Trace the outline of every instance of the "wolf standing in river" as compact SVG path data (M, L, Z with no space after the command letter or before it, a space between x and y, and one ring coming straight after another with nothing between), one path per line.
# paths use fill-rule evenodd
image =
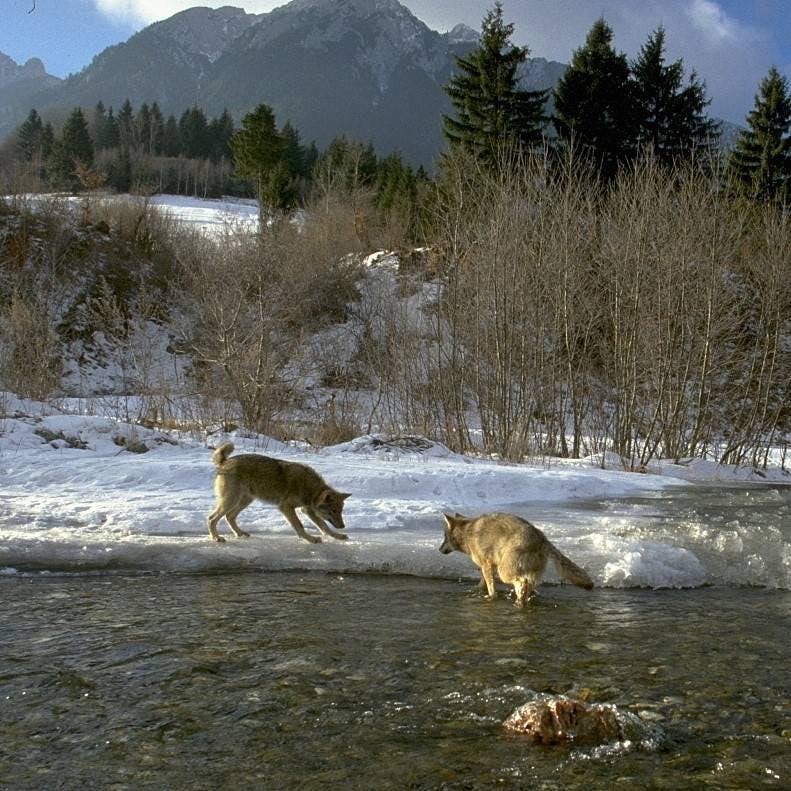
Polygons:
M496 598L495 573L503 583L513 584L517 604L523 605L539 583L549 558L553 560L560 576L578 586L590 590L594 585L587 573L559 551L540 530L527 521L517 516L505 513L492 513L473 518L469 518L459 514L452 516L445 514L445 538L439 549L444 555L456 550L467 553L480 570L490 598Z
M318 473L307 465L285 461L257 454L242 454L228 458L235 448L229 441L216 449L211 458L218 469L214 485L217 502L215 509L208 518L208 532L214 541L224 542L217 532L217 525L223 515L237 538L250 536L238 527L236 520L241 511L257 499L277 506L300 537L311 543L321 543L321 538L307 533L296 512L296 508L301 508L323 533L339 540L345 540L349 537L332 529L327 522L340 530L345 529L342 514L343 502L351 495L337 491L328 485Z

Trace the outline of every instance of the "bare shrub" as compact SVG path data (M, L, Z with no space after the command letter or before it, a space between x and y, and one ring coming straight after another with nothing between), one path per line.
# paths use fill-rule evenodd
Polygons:
M265 432L288 407L300 406L306 381L315 371L316 363L306 351L303 338L324 324L344 320L346 304L355 297L356 262L328 255L314 237L311 225L301 228L281 220L256 236L229 233L218 245L208 240L194 240L179 251L180 276L177 298L185 320L181 327L183 344L194 356L192 375L200 391L217 394L238 404L241 418L249 428Z
M43 401L47 399L59 385L61 370L60 344L47 305L38 300L35 294L15 294L8 305L0 313L0 380L3 388L25 397Z

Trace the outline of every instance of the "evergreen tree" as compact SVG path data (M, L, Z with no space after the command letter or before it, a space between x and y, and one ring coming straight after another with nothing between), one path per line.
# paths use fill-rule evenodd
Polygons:
M373 145L351 140L344 135L333 139L325 150L318 158L313 170L314 178L319 180L325 187L332 187L350 193L364 186L372 185L376 180L378 165Z
M791 99L787 80L773 66L761 83L759 93L755 98L755 107L747 116L748 128L741 133L729 158L729 171L732 182L739 192L751 198L762 201L779 199L787 203L791 198L791 137L788 132L791 125Z
M218 160L232 157L232 152L230 146L230 142L235 131L233 119L226 108L219 117L212 119L208 129L210 157L214 160Z
M265 183L264 196L264 204L276 210L287 211L293 208L296 202L296 191L293 177L286 162L281 159L275 165L269 173Z
M147 103L143 103L138 112L135 121L136 138L145 155L152 153L152 126L150 109Z
M567 143L572 141L591 155L605 178L613 177L621 163L630 155L634 136L634 123L629 66L625 55L616 53L612 46L612 31L603 18L599 20L592 27L583 46L574 52L570 64L554 91L555 112L553 122L561 139Z
M106 180L107 185L120 193L126 193L131 189L132 181L132 165L128 147L119 147L109 165Z
M375 206L381 211L385 211L397 205L406 206L413 206L417 197L417 180L411 167L404 164L399 153L392 153L379 162L376 184Z
M106 143L106 137L107 115L105 107L101 100L95 106L91 129L92 137L96 151L102 150L108 147Z
M19 128L17 134L17 147L23 158L27 161L32 161L42 154L42 138L44 126L41 118L35 109L32 108L26 119Z
M183 113L179 121L179 135L181 143L181 153L190 158L205 158L209 156L209 148L208 125L206 117L202 109L195 105Z
M243 118L241 129L236 132L231 140L236 176L250 183L259 202L262 215L269 209L281 208L282 200L272 192L283 183L281 167L276 174L275 169L282 160L284 144L283 139L276 127L275 118L271 107L261 103Z
M315 141L311 141L308 147L303 149L303 153L302 157L303 161L303 168L305 177L309 177L314 171L317 162L319 158L319 152L316 146Z
M63 128L61 141L64 155L71 163L78 162L89 167L93 162L94 150L87 123L81 109L76 107L66 120Z
M650 35L637 60L632 66L636 143L638 148L651 150L661 164L670 165L678 158L687 155L695 149L708 145L716 139L718 132L717 125L704 115L704 109L709 103L705 94L705 87L692 72L687 85L683 87L684 68L682 59L670 64L665 63L665 31L661 26Z
M300 142L300 137L298 131L287 121L280 132L283 140L283 158L287 165L290 173L295 177L306 177L310 171L306 169L304 150Z
M46 171L50 183L59 188L70 189L75 186L74 163L68 156L65 150L62 140L55 138L52 142L46 164Z
M55 137L53 128L51 123L47 122L43 128L41 136L41 151L42 155L45 159L50 156L55 142Z
M130 101L127 98L122 105L117 117L117 121L119 133L119 145L127 148L136 146L137 142L135 138L134 112Z
M505 145L517 144L521 146L534 147L541 143L546 118L544 114L546 91L528 91L519 89L517 72L520 65L526 61L529 53L527 48L514 46L509 42L515 26L504 22L502 4L498 1L484 19L479 46L467 56L455 58L458 72L444 89L456 111L455 117L443 115L444 133L451 145L459 145L473 152L491 165L497 160L501 148Z
M120 132L117 120L114 115L113 108L111 107L108 109L106 121L104 126L103 147L107 149L112 149L120 146Z
M162 155L164 151L165 121L157 102L154 102L150 109L151 136L150 141L151 152L156 155Z
M178 123L174 115L170 115L166 120L163 132L162 153L168 157L177 157L182 153L180 133Z

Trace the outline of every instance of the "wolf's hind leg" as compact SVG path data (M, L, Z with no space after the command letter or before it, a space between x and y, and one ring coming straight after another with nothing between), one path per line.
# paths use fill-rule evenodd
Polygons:
M222 543L226 540L217 534L217 527L219 520L225 515L225 508L221 500L208 518L208 531L212 540L216 542Z
M339 532L333 529L318 515L314 509L310 508L305 508L304 510L307 515L317 526L322 533L339 540L348 540L348 535Z
M298 516L295 510L292 506L281 506L279 509L283 514L300 537L311 543L321 543L321 538L317 536L313 536L307 533Z
M244 496L235 503L233 508L226 513L225 518L237 538L246 537L250 537L250 533L239 528L236 519L243 510L252 503L254 498L249 496Z
M487 588L489 598L493 600L497 598L497 593L494 578L494 567L490 565L481 567L481 572Z

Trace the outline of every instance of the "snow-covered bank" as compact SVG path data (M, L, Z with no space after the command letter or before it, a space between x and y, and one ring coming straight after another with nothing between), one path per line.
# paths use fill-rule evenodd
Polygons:
M350 541L309 545L300 541L275 508L257 503L241 514L240 522L253 536L219 545L209 541L204 520L213 506L213 470L207 443L175 433L164 433L93 415L61 414L5 397L5 417L0 418L0 568L6 572L135 570L178 572L247 568L406 573L425 576L474 578L477 574L466 556L438 554L442 531L441 511L480 512L509 509L534 521L562 550L586 568L599 586L695 587L705 584L752 584L791 589L791 498L782 487L754 490L734 489L734 497L747 499L732 512L713 512L706 518L689 505L670 518L661 511L681 497L688 503L696 487L674 475L667 464L663 474L644 475L597 468L592 461L555 462L550 466L514 465L461 457L438 445L411 448L363 439L317 452L260 438L231 437L239 450L253 450L311 464L337 488L354 493L344 510ZM756 505L775 516L764 524L750 521ZM226 437L217 435L208 444L217 445ZM694 472L686 466L681 472L689 479ZM624 503L618 498L641 498Z

